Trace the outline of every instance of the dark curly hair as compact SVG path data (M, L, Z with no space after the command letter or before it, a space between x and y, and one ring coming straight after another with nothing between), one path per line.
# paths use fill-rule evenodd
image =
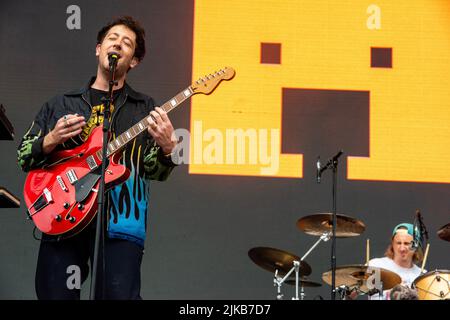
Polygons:
M98 33L97 38L97 44L101 44L109 30L113 27L117 25L124 25L133 31L136 35L136 46L134 55L140 62L144 58L146 50L145 47L145 31L138 22L129 16L124 16L115 19L102 28Z

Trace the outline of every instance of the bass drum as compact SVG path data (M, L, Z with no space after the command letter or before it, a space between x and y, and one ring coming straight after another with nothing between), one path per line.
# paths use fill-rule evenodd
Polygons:
M426 273L422 275L415 279L412 286L416 289L420 300L441 300L450 299L450 270L435 270Z

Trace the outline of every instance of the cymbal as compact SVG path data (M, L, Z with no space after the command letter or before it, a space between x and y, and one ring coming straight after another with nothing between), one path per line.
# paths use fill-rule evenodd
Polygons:
M333 213L319 213L317 214L310 215L300 218L297 222L297 227L301 230L308 234L316 236L320 236L325 233L333 231L332 230ZM340 214L336 215L337 222L336 233L336 237L340 237L342 238L349 237L358 236L363 233L365 229L365 225L362 221L358 220L346 215Z
M300 257L285 251L277 249L266 247L256 247L249 250L248 254L251 260L256 264L266 270L274 273L277 269L279 275L282 276L286 275L291 269L294 265L293 264L294 261L300 261ZM311 274L311 268L305 261L301 261L299 269L299 275L306 276Z
M388 290L392 288L396 285L401 283L401 277L397 274L391 271L381 268L365 266L366 265L348 265L344 266L336 267L335 280L335 287L346 286L350 288L358 287L363 291L368 292L369 290L366 284L368 278L373 274L374 270L380 270L380 279L383 284L383 290ZM330 285L332 284L332 271L330 270L322 274L323 281ZM372 272L368 271L372 270Z
M437 233L439 237L443 240L448 241L450 241L450 223L446 225L439 229Z
M318 287L322 286L322 284L308 280L304 278L299 278L299 286L302 287ZM296 282L295 283L295 278L291 279L289 279L284 282L284 283L295 286Z

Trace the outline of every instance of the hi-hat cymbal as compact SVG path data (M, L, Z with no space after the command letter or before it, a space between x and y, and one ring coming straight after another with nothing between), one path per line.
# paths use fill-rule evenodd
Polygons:
M365 292L369 292L367 285L368 278L375 272L379 272L383 287L383 290L388 290L401 283L401 277L397 274L391 271L381 268L373 267L362 265L348 265L344 266L336 267L335 280L335 287L345 286L352 288L356 287ZM322 274L323 281L330 285L332 284L332 272L330 270Z
M437 233L439 237L443 240L448 241L450 241L450 223L446 225L439 229Z
M277 270L279 275L282 276L286 275L291 269L294 266L293 261L300 261L299 257L295 255L285 251L277 249L266 247L256 247L249 250L248 254L252 261L259 266L268 271L273 272ZM306 276L311 274L311 268L305 261L301 261L299 268L299 275Z
M301 230L308 234L316 236L320 236L325 233L333 231L332 230L333 213L319 213L317 214L310 215L300 218L297 222L297 227ZM336 215L337 222L336 233L336 237L342 237L340 238L358 236L363 233L365 229L365 225L362 221L358 220L346 215L340 214Z
M302 287L318 287L322 286L322 284L308 280L304 278L300 278L299 281L299 286ZM294 277L293 279L289 279L284 282L284 283L295 286L296 282Z

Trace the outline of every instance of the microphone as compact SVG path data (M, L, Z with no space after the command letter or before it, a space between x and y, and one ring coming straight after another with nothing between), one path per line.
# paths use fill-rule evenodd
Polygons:
M320 183L321 181L321 176L322 172L323 172L331 167L336 167L337 163L337 159L343 154L343 150L340 150L337 154L328 160L326 164L322 167L320 161L320 156L319 156L316 164L317 168L316 177L317 183Z
M108 52L108 57L110 69L111 70L117 66L117 63L120 57L120 55L118 53L114 52L110 52L109 54Z
M428 240L428 233L425 224L424 224L420 210L416 210L416 213L413 226L413 239L411 243L411 250L416 251L419 247L423 248L424 240L427 244Z
M416 215L414 220L413 229L413 239L411 243L411 250L415 251L420 247L418 246L422 247L423 243L423 241L428 241L428 233L427 231L421 215L420 210L416 210Z
M317 165L316 177L317 183L321 183L321 170L320 155L317 160L316 167Z
M417 250L419 246L417 241L414 238L411 242L410 246L410 250L412 251L416 251Z

